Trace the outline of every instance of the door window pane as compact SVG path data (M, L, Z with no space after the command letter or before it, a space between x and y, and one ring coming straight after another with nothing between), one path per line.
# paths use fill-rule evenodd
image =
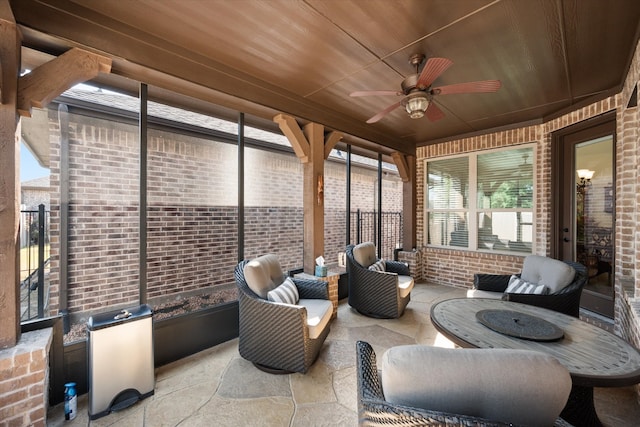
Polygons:
M577 144L575 148L576 181L576 204L575 208L576 228L576 255L577 261L587 266L590 278L585 289L609 298L613 298L612 270L613 258L613 140L611 136L604 137Z

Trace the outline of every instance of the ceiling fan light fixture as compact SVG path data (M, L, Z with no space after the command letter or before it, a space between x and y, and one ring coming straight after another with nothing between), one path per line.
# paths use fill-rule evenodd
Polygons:
M427 97L420 93L416 94L416 95L405 98L403 105L409 115L412 119L418 119L424 117L425 112L429 105L429 101Z

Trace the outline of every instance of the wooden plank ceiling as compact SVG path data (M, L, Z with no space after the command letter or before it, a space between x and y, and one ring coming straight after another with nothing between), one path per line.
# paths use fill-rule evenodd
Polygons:
M370 141L385 147L380 151L414 153L415 147L492 129L540 121L619 91L637 44L640 25L640 2L636 0L428 0L234 0L9 0L25 37L25 45L55 55L75 45L114 57L112 73L148 82L165 91L184 93L198 99L268 119L281 112L343 132L354 141ZM449 58L454 64L435 81L436 86L479 80L499 79L503 86L497 93L442 95L435 100L446 116L443 120L412 119L399 107L375 124L365 124L367 119L400 99L394 96L349 97L350 92L360 90L399 90L403 77L415 73L407 58L413 53Z

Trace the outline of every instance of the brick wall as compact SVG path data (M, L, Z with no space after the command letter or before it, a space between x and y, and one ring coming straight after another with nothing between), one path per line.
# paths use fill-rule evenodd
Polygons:
M158 130L148 130L147 293L152 304L183 295L234 286L233 270L237 262L238 197L237 162L237 147L232 144ZM138 303L139 235L139 151L136 126L70 113L70 212L68 285L69 309L73 317L83 319L93 312L113 309ZM303 244L302 165L293 154L246 148L245 156L245 259L269 252L277 253L285 270L302 267ZM343 162L327 161L325 167L325 259L335 264L345 245L346 168ZM53 314L57 312L59 291L60 130L56 111L50 111L52 211L51 306ZM355 165L352 169L352 207L373 210L377 207L377 171ZM383 209L402 211L402 182L396 174L386 174L383 178Z
M640 115L637 104L637 91L640 81L640 44L639 42L621 93L618 98L617 124L616 191L615 255L616 259L615 272L615 332L640 348L640 158ZM640 386L635 387L640 398Z
M48 356L52 338L52 329L49 328L22 334L20 340L14 347L0 351L0 426L46 426L46 418L48 403L48 390L49 368Z

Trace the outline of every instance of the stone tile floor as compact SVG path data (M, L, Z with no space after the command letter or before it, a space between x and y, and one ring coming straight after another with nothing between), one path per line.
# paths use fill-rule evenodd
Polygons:
M180 426L357 426L357 404L355 370L355 341L362 340L370 342L379 356L391 346L418 343L429 345L452 345L439 335L429 320L429 309L434 302L444 299L465 296L465 290L438 285L418 284L412 293L412 299L401 319L385 320L366 318L350 308L346 300L340 302L338 317L332 324L330 333L317 361L307 374L273 375L262 372L240 357L235 339L168 365L156 369L155 395L123 410L89 422L87 411L87 394L79 397L77 419L65 422L63 404L52 407L48 413L48 426ZM633 387L595 389L596 408L605 426L637 426L640 422L640 408Z

